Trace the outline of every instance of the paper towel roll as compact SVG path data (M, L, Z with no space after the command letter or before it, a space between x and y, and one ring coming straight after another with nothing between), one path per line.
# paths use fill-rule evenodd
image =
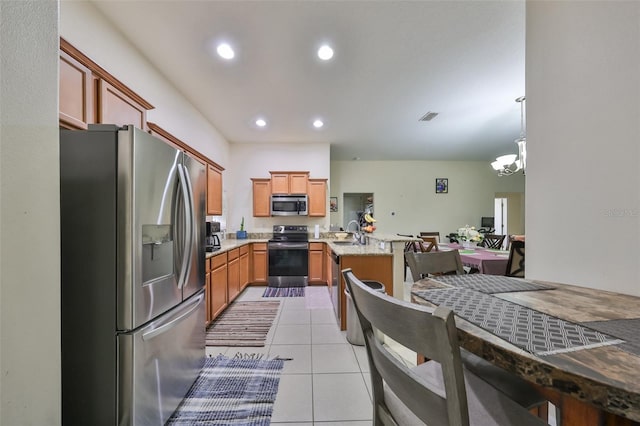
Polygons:
M314 230L314 238L317 239L319 238L319 226L320 225L316 224Z

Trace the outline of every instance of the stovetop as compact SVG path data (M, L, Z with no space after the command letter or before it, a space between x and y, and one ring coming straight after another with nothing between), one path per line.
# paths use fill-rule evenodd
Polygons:
M308 241L308 227L305 225L273 225L273 235L269 242L304 242Z

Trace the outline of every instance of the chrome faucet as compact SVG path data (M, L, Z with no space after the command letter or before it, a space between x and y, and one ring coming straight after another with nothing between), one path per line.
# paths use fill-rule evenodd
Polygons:
M345 228L345 232L349 232L349 228L352 223L355 223L356 227L356 233L354 236L355 240L360 244L366 244L365 234L361 231L361 228L358 220L353 220L349 222Z

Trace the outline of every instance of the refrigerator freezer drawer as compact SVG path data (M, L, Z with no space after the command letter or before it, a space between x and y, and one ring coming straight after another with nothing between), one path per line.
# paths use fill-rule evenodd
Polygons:
M205 352L205 304L204 291L200 292L146 326L131 333L122 334L118 338L119 367L118 376L118 424L122 426L149 425L164 425L183 398L199 374L204 362Z

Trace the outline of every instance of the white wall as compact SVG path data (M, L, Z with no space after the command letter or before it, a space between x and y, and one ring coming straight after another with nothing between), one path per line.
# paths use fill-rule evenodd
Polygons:
M494 216L494 197L496 193L509 192L524 192L524 175L515 175L507 177L498 177L487 162L471 161L467 162L427 161L332 161L331 166L331 187L330 196L338 197L338 212L330 214L330 223L343 225L343 193L363 193L372 192L374 199L374 215L377 220L377 232L388 234L398 233L415 235L421 231L438 231L444 236L467 224L478 227L482 216ZM435 194L435 178L448 178L449 189L447 194Z
M330 144L273 144L231 144L230 184L225 191L224 198L228 204L228 217L227 230L233 232L238 230L242 217L245 217L245 229L249 232L272 232L272 226L276 224L308 225L311 230L315 224L319 224L322 231L329 231L329 216L322 218L293 218L287 217L265 218L253 218L252 187L251 178L270 178L270 171L310 171L310 178L330 178ZM327 211L329 211L327 194Z
M527 221L527 277L581 285L640 295L640 258L638 242L640 238L640 82L640 1L551 2L527 1L526 74L528 160L526 213Z
M134 47L116 31L101 13L89 1L61 1L60 6L60 35L154 106L147 114L148 121L155 123L225 168L229 168L229 145L212 124L207 121L144 57L144 53Z
M4 1L0 2L0 152L0 401L0 425L57 425L61 424L60 361L60 291L58 125L58 9L56 1Z

